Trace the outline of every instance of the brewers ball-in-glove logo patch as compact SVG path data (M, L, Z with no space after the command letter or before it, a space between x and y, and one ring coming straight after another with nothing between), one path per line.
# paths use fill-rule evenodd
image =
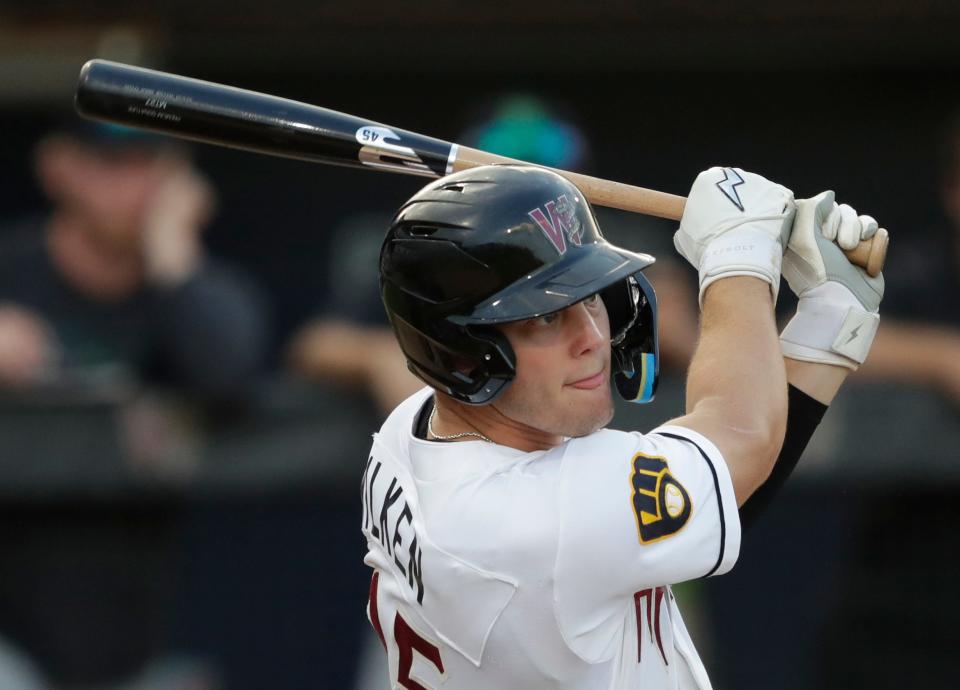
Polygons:
M633 508L636 516L639 539L642 544L651 543L675 534L685 525L691 513L692 506L687 490L671 475L665 458L648 456L638 453L633 460L633 471L631 475Z

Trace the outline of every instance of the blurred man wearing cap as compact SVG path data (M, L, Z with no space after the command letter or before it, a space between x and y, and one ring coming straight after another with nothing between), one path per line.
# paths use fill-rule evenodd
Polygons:
M265 340L263 306L256 289L243 276L205 256L199 235L213 213L214 197L210 185L197 173L183 152L154 138L103 125L85 125L66 134L52 135L39 143L35 155L36 177L54 207L46 218L30 220L4 232L0 245L0 385L17 387L66 380L84 382L120 375L184 386L198 392L220 394L241 384L258 368Z

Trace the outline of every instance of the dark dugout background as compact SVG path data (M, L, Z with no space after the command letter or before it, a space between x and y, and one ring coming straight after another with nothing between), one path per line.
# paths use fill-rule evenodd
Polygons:
M7 3L0 8L0 207L7 218L45 209L31 176L30 149L41 135L68 120L75 76L85 58L136 56L139 64L301 100L447 139L456 139L491 99L518 90L545 97L582 129L593 151L584 172L685 195L697 171L715 164L736 165L782 182L803 198L829 187L844 201L882 220L897 245L944 223L937 195L941 132L958 105L960 7L940 2L755 3L661 2L550 3L343 2L189 3L178 0L159 10L141 2L98 2L93 7L64 2ZM717 688L950 686L947 651L959 640L951 621L960 611L951 583L960 570L956 560L957 490L956 412L938 398L932 403L942 416L935 433L913 434L918 423L895 404L900 390L868 388L844 404L834 449L861 448L848 473L843 454L832 458L837 471L801 478L745 543L741 562L731 575L696 591L706 610L704 652ZM332 458L344 468L339 478L264 493L254 483L241 491L192 492L182 540L185 582L175 593L165 647L214 657L229 688L348 687L359 645L366 580L354 498L363 456ZM295 328L317 312L330 289L331 229L358 210L390 212L422 184L418 178L318 166L208 147L195 147L196 160L218 187L221 211L205 237L209 249L242 265L262 281L272 300L277 353ZM670 398L642 414L648 427L676 411ZM883 434L892 450L870 471L871 449L884 446ZM371 415L353 433L369 433L377 421ZM3 537L18 540L19 527Z

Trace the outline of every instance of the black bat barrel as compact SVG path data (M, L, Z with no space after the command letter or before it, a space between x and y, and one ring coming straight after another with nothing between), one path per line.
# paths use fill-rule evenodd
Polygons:
M436 177L450 172L452 143L394 128L328 109L261 93L104 60L90 60L81 69L75 102L77 111L84 117L152 131L185 139L273 155L329 164L385 170Z

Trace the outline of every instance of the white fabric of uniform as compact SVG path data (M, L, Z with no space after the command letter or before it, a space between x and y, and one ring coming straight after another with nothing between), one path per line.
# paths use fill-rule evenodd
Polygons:
M393 687L469 690L508 688L573 690L707 688L711 687L668 585L730 570L739 554L740 524L732 482L720 452L706 438L684 427L663 426L647 434L602 430L547 451L528 453L483 441L444 443L417 438L413 433L416 417L433 391L427 387L399 405L375 436L363 481L364 531L368 545L367 563L379 574L376 600L368 611L383 632ZM642 544L632 497L634 460L638 453L665 460L673 479L683 487L691 505L689 518L679 531ZM439 649L444 673L418 651L408 656L404 671L395 628L399 616L416 634ZM410 564L419 564L422 592ZM404 672L411 680L397 684Z

